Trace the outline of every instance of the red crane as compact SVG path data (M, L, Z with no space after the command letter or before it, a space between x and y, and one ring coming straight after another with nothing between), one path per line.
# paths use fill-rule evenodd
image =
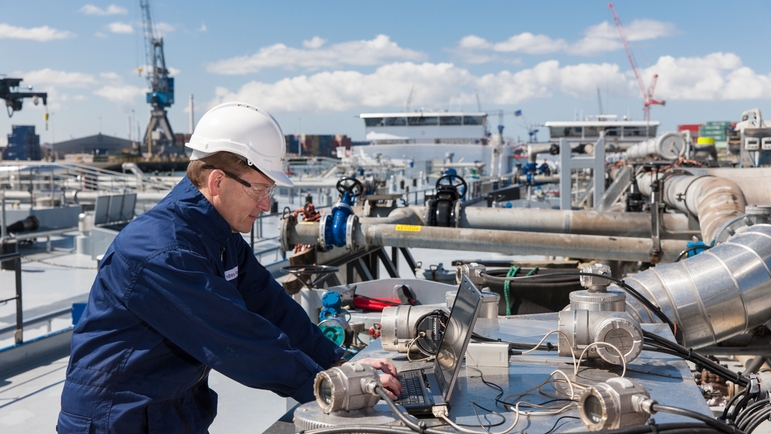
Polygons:
M643 82L638 70L634 57L624 33L621 21L612 3L607 3L611 11L621 39L625 49L636 79L644 100L643 103L644 117L645 121L650 120L650 105L665 105L665 101L661 100L661 101L654 99L653 96L658 76L658 74L654 74L650 84L646 90Z

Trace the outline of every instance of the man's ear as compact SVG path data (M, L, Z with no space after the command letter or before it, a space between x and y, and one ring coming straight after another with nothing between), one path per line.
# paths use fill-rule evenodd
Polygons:
M222 187L222 182L224 175L221 171L217 170L212 170L209 174L207 181L207 186L209 194L213 197L217 196L221 193Z

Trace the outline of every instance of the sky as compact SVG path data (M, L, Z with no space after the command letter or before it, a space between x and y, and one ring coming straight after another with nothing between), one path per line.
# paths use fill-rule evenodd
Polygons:
M743 111L758 108L771 116L771 57L767 52L771 34L771 2L758 0L736 2L704 0L618 0L613 3L641 79L638 83L606 0L472 1L299 1L223 0L217 1L149 0L155 35L163 38L166 64L175 80L175 103L167 112L175 133L190 133L190 94L193 98L196 122L206 110L226 101L247 101L273 113L286 134L346 134L354 140L364 140L364 125L359 113L424 110L483 111L490 113L490 129L503 122L505 136L526 140L528 127L536 129L546 121L572 120L602 113L642 120L642 92L658 74L653 97L667 103L651 106L651 119L661 121L660 132L676 130L679 124L740 120ZM0 76L23 78L23 85L48 94L49 124L44 123L45 107L25 100L23 109L9 118L0 112L0 146L13 125L35 125L42 142L49 143L101 133L127 138L143 135L148 121L145 39L140 1L0 0ZM545 128L536 138L546 140Z

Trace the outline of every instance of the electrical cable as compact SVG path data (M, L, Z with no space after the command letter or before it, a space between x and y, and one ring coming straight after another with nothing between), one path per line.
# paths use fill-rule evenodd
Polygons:
M651 405L651 413L663 412L688 417L701 421L710 426L729 434L742 434L742 431L725 423L709 417L697 412L677 407L668 406L655 403Z
M754 431L759 425L768 420L771 415L771 409L769 409L757 415L751 422L747 424L746 432L750 433Z
M734 421L735 425L740 429L744 430L750 423L753 418L758 414L764 413L762 412L767 409L771 409L771 407L768 407L769 399L764 399L755 402L742 411Z
M476 417L480 427L486 428L489 433L489 428L499 426L505 423L506 417L499 413L492 410L486 408L478 404L472 400L468 401L472 404L472 409ZM495 424L491 423L487 425L484 425L481 420L479 415L476 410L477 407L488 412L490 414L495 415L501 418L501 421ZM472 425L457 424L463 426L470 426Z
M425 432L425 423L421 421L415 422L409 419L406 414L399 410L394 402L385 390L381 385L376 385L375 390L380 397L384 400L391 410L393 414L399 418L404 424L412 430L421 433Z
M484 342L489 342L504 343L508 344L510 348L519 350L532 349L533 345L529 343L523 343L504 341L499 338L495 339L484 336L474 333L472 333L472 338L477 341ZM535 349L545 351L555 351L559 348L555 345L550 343L544 343L546 344L540 345Z
M648 331L643 330L643 335L649 345L659 348L663 347L664 349L669 350L671 354L677 355L685 359L701 366L713 373L733 382L743 387L747 387L749 383L747 378L743 377L738 373L733 372L715 362L696 352Z
M709 250L710 246L704 245L700 245L702 246L694 246L687 248L684 250L680 252L680 253L674 262L678 262L684 258L687 254L691 252L695 252L696 250L700 250L704 251Z
M649 300L628 284L624 280L602 274L581 272L575 272L553 273L541 275L535 275L511 278L502 278L483 272L479 275L489 280L502 283L507 280L532 279L536 279L546 276L589 276L603 278L616 284L619 286L641 303L655 315L665 323L669 325L674 335L678 336L678 331L675 325L658 306L655 305Z
M553 426L547 431L543 434L551 434L556 428L559 422L563 419L576 419L580 420L580 417L574 416L559 416L561 417L557 418Z

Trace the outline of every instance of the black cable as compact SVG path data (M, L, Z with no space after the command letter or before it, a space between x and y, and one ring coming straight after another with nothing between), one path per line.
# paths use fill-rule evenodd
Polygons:
M768 407L769 401L768 399L764 399L755 402L750 405L739 414L734 421L735 425L741 429L744 430L748 424L749 420L754 417L758 413L762 413L766 409L771 409L771 407Z
M664 412L677 415L689 417L703 422L712 427L722 431L723 432L731 434L743 434L743 432L736 428L725 423L691 410L654 403L651 406L651 413L660 412Z
M414 432L407 428L401 428L394 426L361 425L344 425L337 427L327 427L304 431L300 431L299 434L348 434L352 432L361 433L388 434L408 434ZM433 432L439 434L438 430Z
M749 383L747 378L743 377L738 373L733 372L717 363L696 352L648 331L643 330L643 335L647 340L647 344L657 347L662 347L687 360L697 364L714 373L745 388Z
M485 379L481 370L471 367L466 368L471 368L479 372L479 377L482 382L489 387L499 391L499 393L494 398L496 405L501 404L506 408L507 403L499 398L504 394L504 390L501 386L486 380ZM489 411L491 410L486 410Z
M420 422L416 423L408 418L404 413L402 413L388 394L385 390L381 385L376 385L375 390L378 394L387 404L391 410L393 414L399 418L403 423L413 431L421 433L425 432L425 422Z
M572 416L562 416L558 418L557 419L552 427L547 431L543 434L551 434L556 428L561 419L580 419L580 417Z
M750 416L743 422L741 426L737 424L736 426L740 429L745 430L745 432L750 432L748 429L753 426L753 430L760 424L759 421L761 422L767 420L769 415L771 413L771 409L761 409L761 411L756 412Z
M628 284L623 280L614 277L596 273L576 272L552 273L540 275L535 275L519 277L499 277L483 272L479 275L490 280L499 282L529 279L535 279L542 278L546 276L589 276L602 278L615 283L641 303L656 316L669 326L675 336L678 334L676 326L659 307L655 305L649 300Z
M479 423L478 425L474 425L457 423L456 424L460 426L474 427L478 426L484 429L489 432L489 428L498 426L503 425L506 421L506 417L499 413L492 410L486 408L470 400L469 402L472 404L472 409ZM482 424L480 416L476 411L476 407L486 411L490 414L495 415L501 418L501 422L494 424L491 423L487 425Z
M641 434L656 433L679 434L713 434L717 432L723 433L724 431L699 423L670 423L666 424L655 424L655 431L652 425L641 425L610 430L603 431L604 434ZM355 432L383 434L409 434L414 432L405 427L389 426L355 425L346 425L338 427L331 427L319 428L311 430L299 431L299 434L341 434ZM447 434L447 432L434 429L425 429L426 434ZM575 432L572 434L595 434L595 432Z
M674 262L678 262L686 255L691 252L698 250L702 250L704 251L709 250L710 247L705 245L701 245L703 246L694 246L687 248L681 252L680 253Z
M472 338L477 341L488 342L505 343L509 345L511 349L529 350L534 348L534 343L523 343L504 341L499 338L495 339L487 337L474 333L472 333ZM555 351L559 348L555 345L550 343L540 344L536 349L538 350L551 351Z
M728 414L730 409L733 405L741 396L742 395L736 394L731 398L725 406L724 409L723 413L718 419L723 421L727 420Z
M771 415L771 409L760 414L753 420L751 424L748 424L746 433L752 433L759 425L768 420L770 415Z

